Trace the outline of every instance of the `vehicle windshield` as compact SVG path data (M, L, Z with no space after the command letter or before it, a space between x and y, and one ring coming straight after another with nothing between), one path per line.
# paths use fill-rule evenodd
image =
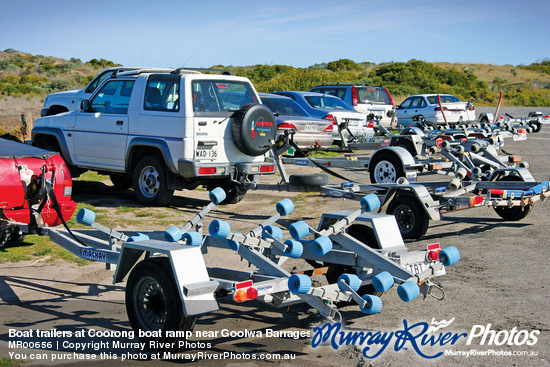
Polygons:
M450 103L461 102L457 97L450 95L440 95L441 103ZM430 104L436 104L440 103L438 101L437 95L433 95L435 96L428 96L427 99Z
M357 95L358 99L358 103L368 103L377 104L392 105L391 100L388 94L384 88L376 87L356 87Z
M304 97L311 107L316 108L335 109L355 111L352 107L348 105L339 98L337 97L326 95L319 96L315 95L306 95Z
M225 112L236 111L246 104L257 103L254 92L249 84L243 82L223 80L198 80L193 82L192 88L193 94L193 110L196 112Z
M267 97L263 96L262 99L262 103L266 105L271 109L274 114L278 114L281 116L298 116L307 117L308 115L304 109L292 100L287 98Z

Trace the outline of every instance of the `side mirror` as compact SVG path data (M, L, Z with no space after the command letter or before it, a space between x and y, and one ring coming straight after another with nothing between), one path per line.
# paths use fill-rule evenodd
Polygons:
M81 111L82 111L86 112L90 110L90 101L88 100L82 100L80 105Z

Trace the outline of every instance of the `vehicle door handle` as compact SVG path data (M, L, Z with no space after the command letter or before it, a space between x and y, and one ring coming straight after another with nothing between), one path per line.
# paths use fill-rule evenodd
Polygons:
M116 120L116 125L123 125L123 121L122 120L118 120L117 122Z

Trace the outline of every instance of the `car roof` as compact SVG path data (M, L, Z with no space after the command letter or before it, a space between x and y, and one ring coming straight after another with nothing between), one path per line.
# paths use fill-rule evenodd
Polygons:
M308 95L315 96L325 96L331 98L339 98L337 97L329 94L323 93L314 92L306 91L278 91L273 93L289 93L302 96L310 96Z
M292 100L291 98L284 96L276 94L268 93L259 93L257 94L261 97L259 98L267 97L272 98L287 99Z
M450 94L444 93L432 93L430 94L422 94L412 95L406 98L415 97L428 97L440 95L441 96L455 96Z

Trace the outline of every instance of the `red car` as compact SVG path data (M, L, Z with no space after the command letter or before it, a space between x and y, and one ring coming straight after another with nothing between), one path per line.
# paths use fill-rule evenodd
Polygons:
M4 139L0 139L0 247L25 233L20 233L18 224L28 224L29 231L36 227L49 226L56 226L62 223L60 216L66 221L71 217L76 208L76 203L71 200L72 188L72 181L68 167L58 152L52 152L35 147ZM51 200L54 194L56 200ZM57 202L58 206L53 203Z

